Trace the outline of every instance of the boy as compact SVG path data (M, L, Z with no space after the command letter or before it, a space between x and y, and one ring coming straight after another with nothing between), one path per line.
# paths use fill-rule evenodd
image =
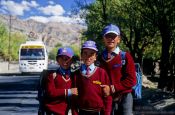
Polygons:
M70 106L70 102L71 96L73 96L78 95L77 88L72 88L72 78L70 70L70 66L72 62L72 58L74 54L73 50L71 48L67 47L63 47L63 48L58 49L56 60L57 62L60 66L56 73L53 73L48 76L46 86L46 93L47 97L45 101L45 107L47 115L52 115L50 114L59 115L68 115L69 108ZM72 112L73 115L77 113L73 110L72 109L73 114Z
M133 59L129 53L127 52L126 51L125 58L125 65L122 64L121 52L119 46L118 46L120 42L120 31L118 27L118 26L110 24L105 27L102 32L103 34L103 38L104 44L106 48L102 53L102 55L100 65L103 68L107 71L108 75L110 78L111 84L110 86L104 85L102 85L103 89L103 90L106 96L108 95L112 95L113 99L113 102L112 115L132 115L133 101L132 95L131 92L132 92L132 88L136 83L135 67Z
M94 63L96 60L97 56L97 52L98 50L94 41L87 41L82 45L81 54L81 58L83 63L81 66L79 71L77 71L76 84L76 85L78 89L78 99L79 115L110 115L111 111L112 103L112 97L110 96L104 96L100 85L108 85L109 83L109 79L107 74L103 69L98 67L94 65Z

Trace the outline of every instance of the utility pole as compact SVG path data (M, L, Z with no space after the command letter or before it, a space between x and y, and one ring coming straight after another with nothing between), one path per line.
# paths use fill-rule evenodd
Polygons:
M11 47L10 49L11 43L10 45L11 39L11 17L12 17L10 13L9 18L9 34L8 47L8 52L9 56L8 63L8 70L10 70L10 66L11 58Z

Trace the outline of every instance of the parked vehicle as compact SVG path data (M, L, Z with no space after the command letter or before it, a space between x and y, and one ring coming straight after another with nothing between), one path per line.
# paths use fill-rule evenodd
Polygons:
M19 52L19 69L21 73L25 73L38 72L42 72L43 70L48 68L48 54L46 48L46 47L43 42L39 41L28 41L25 43L20 45Z

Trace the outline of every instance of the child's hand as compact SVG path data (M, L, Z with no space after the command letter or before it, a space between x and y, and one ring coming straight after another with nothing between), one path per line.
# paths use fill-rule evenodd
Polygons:
M78 89L76 88L71 88L72 95L78 95Z
M110 87L107 85L99 85L101 86L105 97L110 95Z

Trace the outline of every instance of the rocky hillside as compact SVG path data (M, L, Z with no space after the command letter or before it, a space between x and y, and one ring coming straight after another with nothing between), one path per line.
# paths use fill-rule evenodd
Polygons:
M81 34L82 31L86 30L86 27L78 24L74 24L58 23L53 22L51 23L43 23L32 20L22 20L14 16L12 16L11 19L11 25L12 31L19 31L30 37L37 39L43 40L49 48L50 47L54 47L57 43L62 43L60 44L65 45L78 44L79 42L79 38ZM0 21L9 26L10 22L10 16L2 15L0 15Z

